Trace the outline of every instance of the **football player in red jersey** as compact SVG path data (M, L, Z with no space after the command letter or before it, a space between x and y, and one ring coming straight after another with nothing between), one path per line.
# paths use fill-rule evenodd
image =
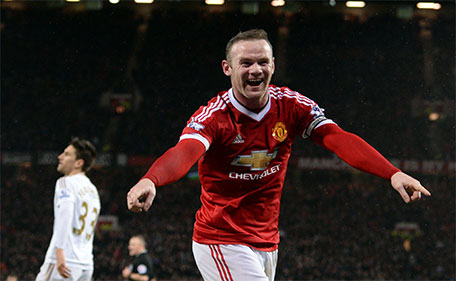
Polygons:
M193 251L196 262L204 280L274 280L277 259L279 236L278 223L281 195L292 143L296 137L307 138L333 152L350 165L360 170L387 179L406 203L420 199L422 193L430 197L430 193L415 179L400 171L361 138L342 129L324 115L324 111L312 100L286 87L279 87L269 84L275 68L272 46L264 30L254 29L238 34L229 41L226 48L226 59L222 61L222 70L231 80L232 89L220 93L192 115L182 133L178 144L170 149L154 162L146 174L127 194L127 204L129 209L136 212L148 211L156 194L156 188L179 180L198 161L202 192L201 197L202 207L197 211L193 237Z

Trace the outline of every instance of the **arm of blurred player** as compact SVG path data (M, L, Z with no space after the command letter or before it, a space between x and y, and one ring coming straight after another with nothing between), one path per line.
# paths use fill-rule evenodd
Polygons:
M64 254L64 250L60 248L57 248L56 250L57 270L61 276L65 278L69 278L71 275L71 271L66 265Z
M57 265L56 263L57 270L62 277L67 278L71 277L71 271L66 265L64 253L64 245L69 234L71 230L71 226L72 218L74 210L74 202L70 201L61 201L58 205L55 211L55 245L56 257Z
M430 196L430 192L423 187L420 182L399 170L395 167L376 150L360 137L354 134L345 131L335 124L327 124L315 129L311 137L313 141L336 154L340 158L351 166L365 172L381 177L390 181L392 186L401 196L405 203L421 199L421 193ZM412 192L412 197L407 193Z
M143 178L135 185L130 190L127 195L127 206L130 211L138 212L147 211L151 206L156 194L156 186L162 186L176 181L183 177L203 154L205 153L205 147L200 141L192 139L185 139L180 141L177 145L170 149L155 161Z

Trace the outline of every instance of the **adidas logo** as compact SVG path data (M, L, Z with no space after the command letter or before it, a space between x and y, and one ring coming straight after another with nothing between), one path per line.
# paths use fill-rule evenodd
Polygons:
M233 140L232 144L237 144L244 143L244 139L242 138L241 134L238 134L234 140Z

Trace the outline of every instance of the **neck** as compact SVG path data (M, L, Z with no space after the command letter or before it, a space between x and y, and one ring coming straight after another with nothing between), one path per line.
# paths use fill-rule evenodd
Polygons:
M267 104L269 100L269 96L267 93L259 99L251 100L245 98L244 99L242 95L237 95L234 89L233 90L233 95L236 100L243 106L253 112L257 113L261 111Z
M80 170L74 170L65 175L66 176L70 176L78 174L86 174Z
M141 250L136 253L136 257L137 256L141 254L146 252L146 249L142 250Z

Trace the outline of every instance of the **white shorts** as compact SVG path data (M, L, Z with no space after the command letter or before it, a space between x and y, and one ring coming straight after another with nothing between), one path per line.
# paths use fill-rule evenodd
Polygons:
M41 267L38 275L37 276L35 281L64 281L62 280L69 281L90 281L92 277L93 269L84 269L77 267L73 267L67 264L67 266L71 271L71 278L64 278L58 273L57 268L55 263L51 263L45 262Z
M278 256L278 250L270 252L261 251L244 245L232 244L225 245L223 244L201 244L193 241L193 253L198 268L202 276L205 281L213 281L217 280L224 281L273 281L274 279Z

